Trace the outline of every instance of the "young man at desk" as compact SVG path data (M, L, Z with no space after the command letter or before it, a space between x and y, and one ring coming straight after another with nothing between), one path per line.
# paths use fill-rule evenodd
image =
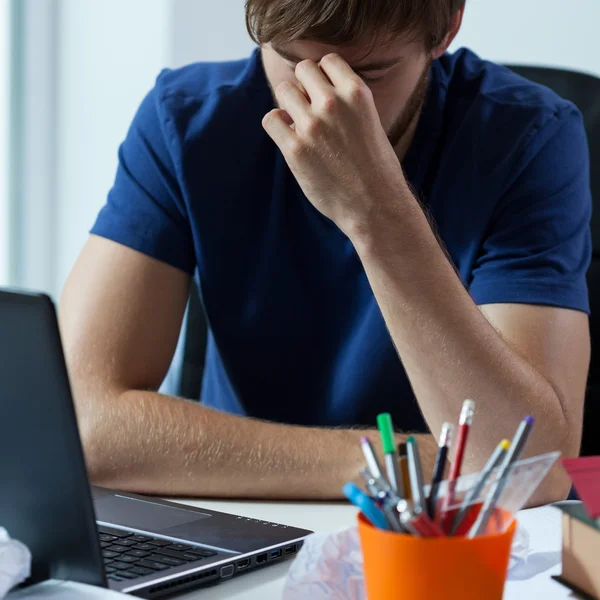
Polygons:
M557 450L570 457L579 450L585 385L590 356L585 275L590 255L588 157L582 119L573 105L466 50L449 55L446 50L460 29L464 0L248 0L246 20L260 48L247 60L218 64L198 64L162 73L139 109L120 151L115 184L65 287L60 306L61 325L91 479L101 485L146 493L221 497L336 498L363 463L359 440L379 412L390 411L400 431L417 432L425 469L431 469L442 422L455 422L465 397L478 401L463 470L479 470L501 437L511 437L525 414L537 418L528 454ZM194 272L198 279L210 328L201 404L156 393L173 357ZM567 495L569 480L557 468L540 488L535 503L557 500Z

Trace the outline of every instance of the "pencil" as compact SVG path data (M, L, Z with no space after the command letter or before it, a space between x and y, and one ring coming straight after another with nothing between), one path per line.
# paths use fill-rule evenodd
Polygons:
M494 511L498 501L509 479L513 464L516 462L529 436L534 423L533 417L527 416L520 424L511 443L488 494L486 498L475 522L468 534L469 538L475 537L484 531L490 518Z
M409 473L408 468L407 451L407 447L406 443L402 443L398 445L399 469L404 493L403 498L409 501L412 501L412 496Z
M460 475L467 440L472 422L475 403L471 400L464 400L460 415L455 457L452 463L448 480L447 492L444 498L443 505L440 513L442 528L445 532L449 530L448 516L447 511L454 502L454 497L457 480Z
M477 500L494 469L499 465L510 445L509 441L505 439L500 442L488 460L475 484L469 490L465 495L459 510L454 515L451 531L451 536L458 530L468 512L471 505Z

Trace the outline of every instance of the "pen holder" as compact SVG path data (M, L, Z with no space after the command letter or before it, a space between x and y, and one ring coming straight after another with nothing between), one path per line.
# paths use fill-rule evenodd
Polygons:
M441 598L467 600L501 600L508 569L512 543L516 525L513 515L498 509L492 517L484 534L471 539L461 536L437 538L423 538L377 529L359 514L358 525L364 564L364 575L368 600L397 600L404 597L413 600L429 600L433 598ZM465 529L474 521L481 505L474 506L465 520Z

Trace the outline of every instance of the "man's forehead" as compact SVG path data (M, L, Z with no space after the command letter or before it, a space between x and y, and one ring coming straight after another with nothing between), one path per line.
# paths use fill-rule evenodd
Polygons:
M341 46L331 45L309 40L299 40L286 44L271 44L272 49L285 59L295 62L308 59L318 62L326 55L332 53L338 54L355 69L378 67L385 65L391 66L404 60L415 52L415 42L397 40L383 44L373 44L373 40L366 40L362 43Z

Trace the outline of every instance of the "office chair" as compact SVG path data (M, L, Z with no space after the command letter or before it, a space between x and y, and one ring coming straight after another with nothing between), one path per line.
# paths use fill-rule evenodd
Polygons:
M588 137L591 161L591 184L593 197L600 199L600 79L590 75L559 69L508 65L512 70L522 76L552 89L562 97L573 102L582 112ZM591 323L592 345L592 362L586 398L582 455L600 455L600 369L595 367L595 340L600 352L600 316L593 318L600 313L600 214L594 213L592 220L593 257L588 274L588 281L592 314ZM179 394L184 397L197 400L200 394L207 338L207 325L195 280L191 288L185 332L184 352Z

